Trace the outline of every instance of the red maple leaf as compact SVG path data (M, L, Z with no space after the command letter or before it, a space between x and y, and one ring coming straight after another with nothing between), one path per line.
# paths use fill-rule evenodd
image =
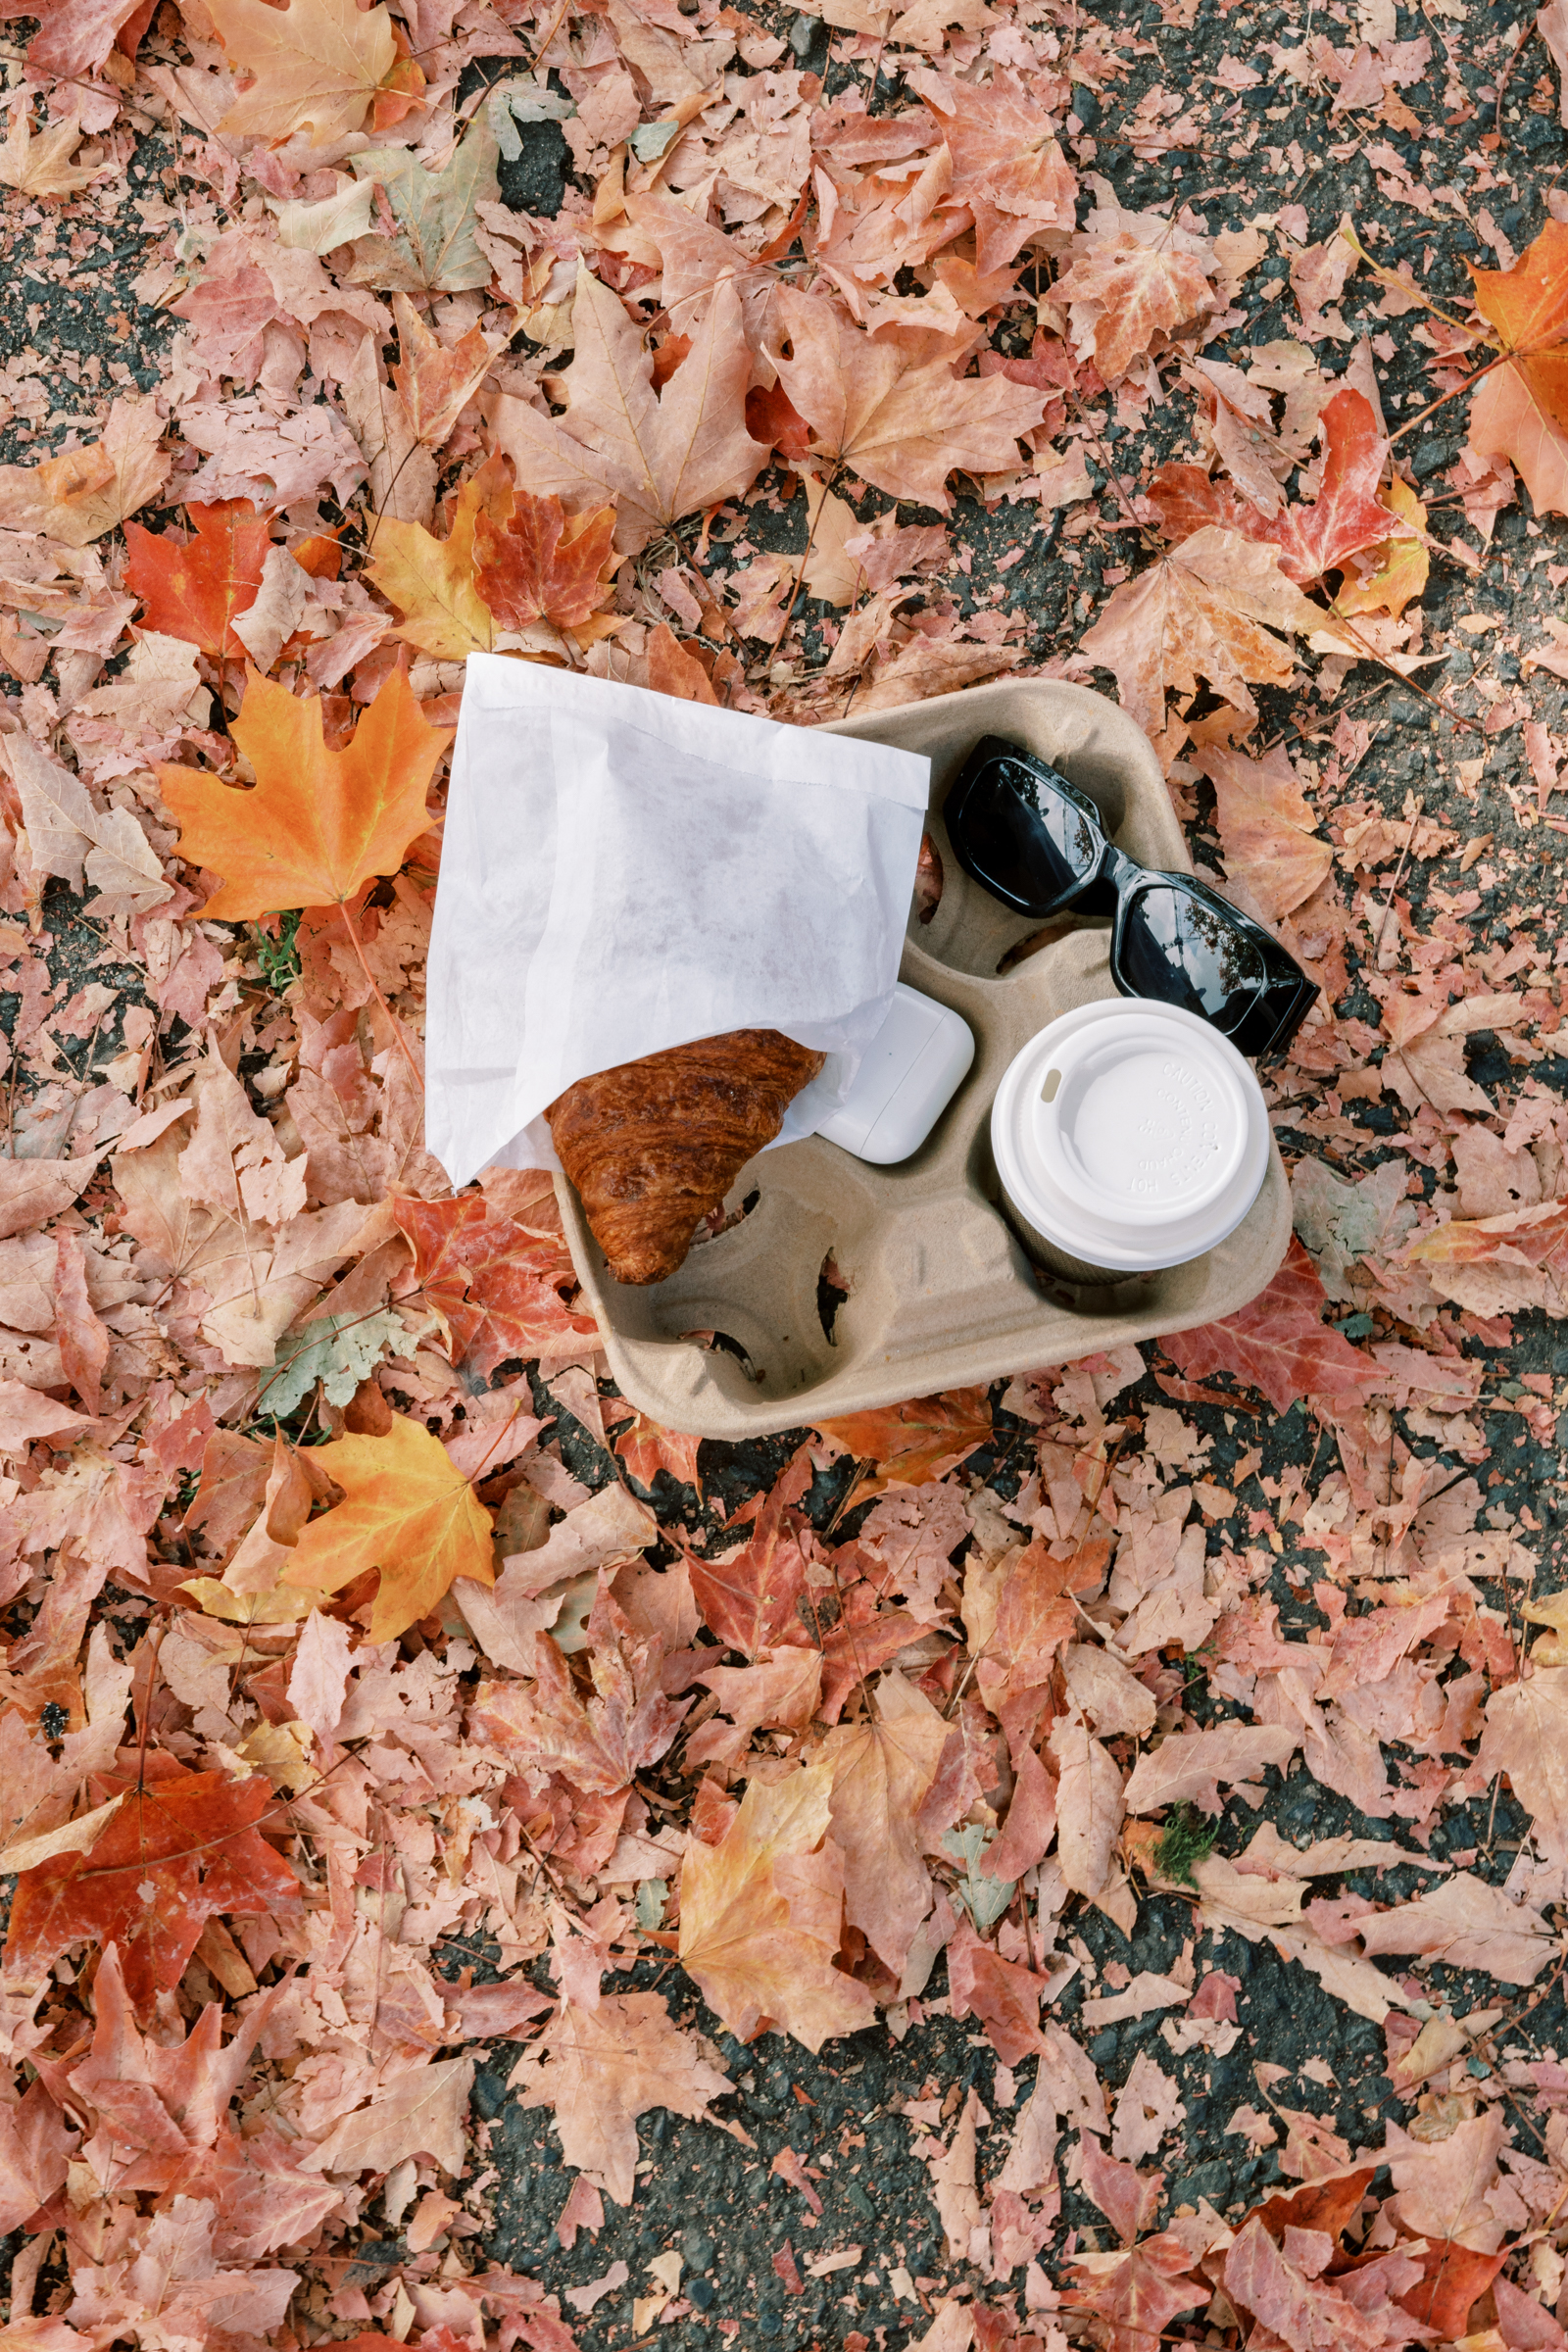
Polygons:
M438 1202L401 1197L392 1201L394 1217L415 1249L416 1269L428 1301L446 1321L459 1356L487 1380L503 1361L567 1351L597 1329L592 1318L573 1312L566 1302L578 1284L564 1242L530 1231L496 1211L482 1195L466 1194Z
M1218 525L1278 548L1281 568L1303 588L1345 564L1350 555L1389 538L1397 521L1379 497L1379 484L1388 446L1365 395L1347 388L1327 403L1320 415L1327 442L1324 468L1318 499L1307 505L1285 505L1272 516L1265 515L1229 482L1212 480L1199 466L1173 465L1161 468L1152 480L1149 493L1167 537L1180 542L1205 526Z
M662 1428L641 1412L633 1410L630 1420L614 1423L608 1432L611 1445L627 1475L647 1492L662 1469L666 1471L678 1484L699 1486L698 1451L703 1441L698 1437Z
M258 1823L276 1807L265 1776L237 1783L221 1773L190 1773L163 1751L149 1750L138 1768L92 1778L95 1805L123 1792L124 1801L89 1851L58 1855L19 1875L6 1946L7 1963L21 1968L46 1966L75 1942L117 1943L126 1990L139 2013L149 2010L157 1992L176 1986L208 1919L216 1914L247 1915L298 1908L302 1897L295 1874L259 1833Z
M1096 2333L1108 2352L1153 2352L1173 2317L1207 2300L1211 2290L1199 2278L1184 2275L1189 2258L1176 2240L1164 2235L1145 2240L1114 2262L1105 2261L1096 2284L1071 2287L1062 2296L1063 2303L1095 2314L1102 2325ZM1081 2143L1086 2161L1109 2169L1113 2161L1103 2156L1093 2134L1085 2132ZM1082 2259L1071 2264L1076 2270L1090 2269Z
M858 1684L869 1678L919 1635L919 1623L905 1610L878 1610L871 1586L863 1581L851 1588L838 1621L819 1636L823 1659L822 1690L818 1712L823 1722L836 1723L846 1699Z
M762 1648L781 1642L803 1643L808 1639L797 1608L805 1588L807 1563L800 1538L806 1522L794 1507L810 1482L811 1464L805 1446L793 1458L758 1509L748 1542L714 1561L686 1553L697 1606L722 1646L755 1658Z
M1168 1337L1161 1346L1190 1380L1201 1380L1223 1370L1260 1390L1282 1414L1300 1398L1341 1396L1378 1385L1384 1376L1380 1368L1321 1320L1326 1298L1314 1261L1294 1235L1286 1257L1269 1286L1235 1316Z
M873 1473L861 1476L844 1508L849 1509L896 1481L918 1486L945 1475L990 1438L993 1424L987 1390L972 1388L820 1422L816 1428L860 1460L876 1465Z
M1012 2068L1045 2046L1039 2024L1041 1996L1046 1988L1044 1979L1020 1963L1008 1961L981 1941L966 1919L961 1919L958 1930L948 1948L949 1981L955 2018L977 2016L1003 2063Z
M1496 2254L1486 2254L1450 2238L1399 2249L1413 2254L1422 2264L1422 2279L1394 2299L1415 2320L1434 2330L1446 2343L1466 2335L1471 2305L1490 2287L1508 2257L1508 2248Z
M154 534L131 520L123 525L127 549L125 585L144 602L143 626L192 643L213 658L243 658L245 649L231 628L232 619L255 604L270 540L270 524L247 499L187 508L195 535Z

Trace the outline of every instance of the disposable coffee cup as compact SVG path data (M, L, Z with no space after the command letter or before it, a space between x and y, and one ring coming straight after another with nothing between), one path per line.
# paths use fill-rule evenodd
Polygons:
M1008 1066L990 1114L992 1150L1006 1214L1037 1263L1070 1282L1105 1286L1179 1266L1216 1247L1243 1221L1262 1189L1271 1140L1264 1099L1250 1066L1220 1032L1184 1010L1145 999L1112 998L1065 1013L1036 1035Z

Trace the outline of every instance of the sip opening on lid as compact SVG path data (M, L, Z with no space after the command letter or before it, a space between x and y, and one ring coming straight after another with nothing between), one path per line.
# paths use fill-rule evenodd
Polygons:
M1151 1000L1115 998L1095 1002L1059 1017L1028 1043L1004 1074L991 1113L993 1153L1009 1216L1036 1256L1075 1280L1111 1282L1183 1264L1216 1246L1241 1223L1259 1193L1269 1158L1269 1128L1261 1091L1249 1063L1219 1032L1188 1012Z

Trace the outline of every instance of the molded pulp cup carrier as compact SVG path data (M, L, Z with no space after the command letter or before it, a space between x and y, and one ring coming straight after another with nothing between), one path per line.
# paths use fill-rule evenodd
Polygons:
M1081 921L1006 972L998 968L1040 925L1005 908L959 869L939 816L947 792L978 737L997 733L1039 753L1095 799L1117 845L1145 866L1193 870L1154 753L1138 726L1104 697L1057 679L995 683L837 723L829 730L927 754L932 760L930 831L944 862L944 894L928 926L911 914L901 979L960 1014L975 1035L975 1061L924 1145L899 1165L870 1166L820 1136L760 1153L736 1182L724 1231L696 1245L674 1277L642 1290L613 1283L566 1178L556 1178L574 1262L622 1395L664 1427L725 1440L750 1438L1052 1364L1232 1315L1269 1282L1292 1228L1288 1185L1250 1068L1215 1030L1177 1009L1118 996L1109 973L1105 922Z

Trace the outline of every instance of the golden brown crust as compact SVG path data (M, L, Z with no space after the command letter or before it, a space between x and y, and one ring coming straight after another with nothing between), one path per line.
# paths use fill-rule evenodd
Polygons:
M569 1087L547 1110L555 1147L615 1280L641 1286L665 1279L682 1264L699 1222L719 1205L745 1163L777 1135L789 1102L820 1070L824 1057L770 1029L725 1033L595 1074Z

